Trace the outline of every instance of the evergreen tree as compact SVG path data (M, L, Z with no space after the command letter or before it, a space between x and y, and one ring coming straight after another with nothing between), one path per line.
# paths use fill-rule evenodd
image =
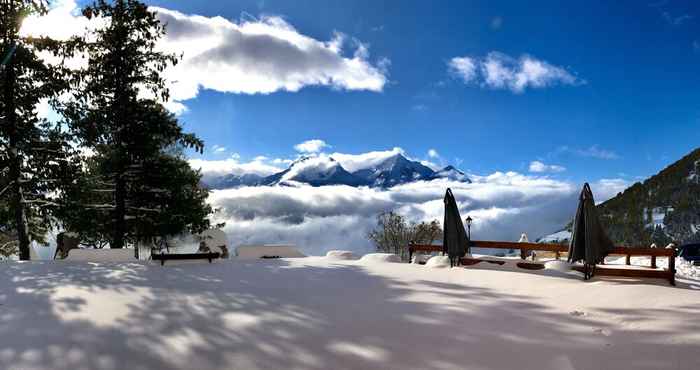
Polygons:
M87 18L101 17L108 21L105 26L84 38L78 43L88 56L88 67L77 74L74 97L65 107L63 112L81 145L92 149L94 154L87 162L84 173L64 195L71 206L64 209L62 214L66 229L80 234L83 239L97 247L109 243L111 248L122 248L127 244L180 233L184 231L198 232L209 226L207 218L212 209L205 203L207 192L199 186L200 174L191 169L179 151L185 148L192 148L201 152L204 144L193 135L183 133L177 119L163 108L162 102L169 98L162 72L178 60L175 56L158 52L155 48L157 40L165 34L165 28L142 2L131 0L117 0L113 2L99 0L82 11Z
M0 232L5 240L17 240L20 260L28 260L31 239L42 241L47 229L53 222L52 214L56 209L56 204L51 197L60 187L61 182L71 174L70 148L66 143L66 136L58 126L38 117L36 107L43 100L54 100L66 86L63 82L63 69L59 66L47 66L36 54L44 50L58 52L60 44L46 38L36 39L21 37L19 33L22 21L30 13L44 14L47 10L45 1L29 0L3 0L0 4L0 51L1 59L0 76L0 166L1 179L0 184Z

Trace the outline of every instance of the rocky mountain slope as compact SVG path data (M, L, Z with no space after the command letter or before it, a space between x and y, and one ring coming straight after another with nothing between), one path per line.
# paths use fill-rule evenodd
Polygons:
M671 242L678 244L700 241L700 147L643 182L636 183L610 200L598 205L599 214L602 222L612 240L617 244L632 246L648 246L652 243L663 246ZM569 224L564 230L540 239L540 241L554 242L567 241L566 232L571 229Z
M682 243L700 240L700 147L642 183L636 183L622 193L598 206L602 220L613 240L630 245L648 245L653 242L659 245L671 242Z

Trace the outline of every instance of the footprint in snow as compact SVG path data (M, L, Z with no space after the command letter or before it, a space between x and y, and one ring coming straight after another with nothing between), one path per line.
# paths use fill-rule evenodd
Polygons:
M599 334L607 337L611 335L611 330L604 328L597 328L592 331L596 334Z

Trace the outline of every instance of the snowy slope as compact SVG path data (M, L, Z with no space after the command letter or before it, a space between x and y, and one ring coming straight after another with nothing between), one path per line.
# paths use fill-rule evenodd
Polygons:
M567 230L562 230L557 232L543 237L537 240L538 243L559 243L568 242L571 238L571 232Z
M444 178L448 179L452 181L456 181L470 183L472 182L465 173L450 165L438 171L433 174L433 178Z
M264 185L290 185L295 183L305 183L313 186L334 185L340 185L359 186L365 184L364 180L348 172L335 160L331 157L320 156L316 157L304 157L297 160L286 170L276 174L267 177L260 182Z
M415 181L428 180L433 178L435 172L428 167L418 162L409 160L399 153L390 157L378 164L369 168L359 170L353 173L356 176L363 178L366 182L372 186L381 187L390 187Z

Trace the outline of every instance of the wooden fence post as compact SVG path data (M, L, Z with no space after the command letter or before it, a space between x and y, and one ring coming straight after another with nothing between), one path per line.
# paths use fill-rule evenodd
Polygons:
M675 275L676 271L675 266L676 251L674 249L673 252L668 258L668 268L670 276L670 281L671 285L675 286Z

